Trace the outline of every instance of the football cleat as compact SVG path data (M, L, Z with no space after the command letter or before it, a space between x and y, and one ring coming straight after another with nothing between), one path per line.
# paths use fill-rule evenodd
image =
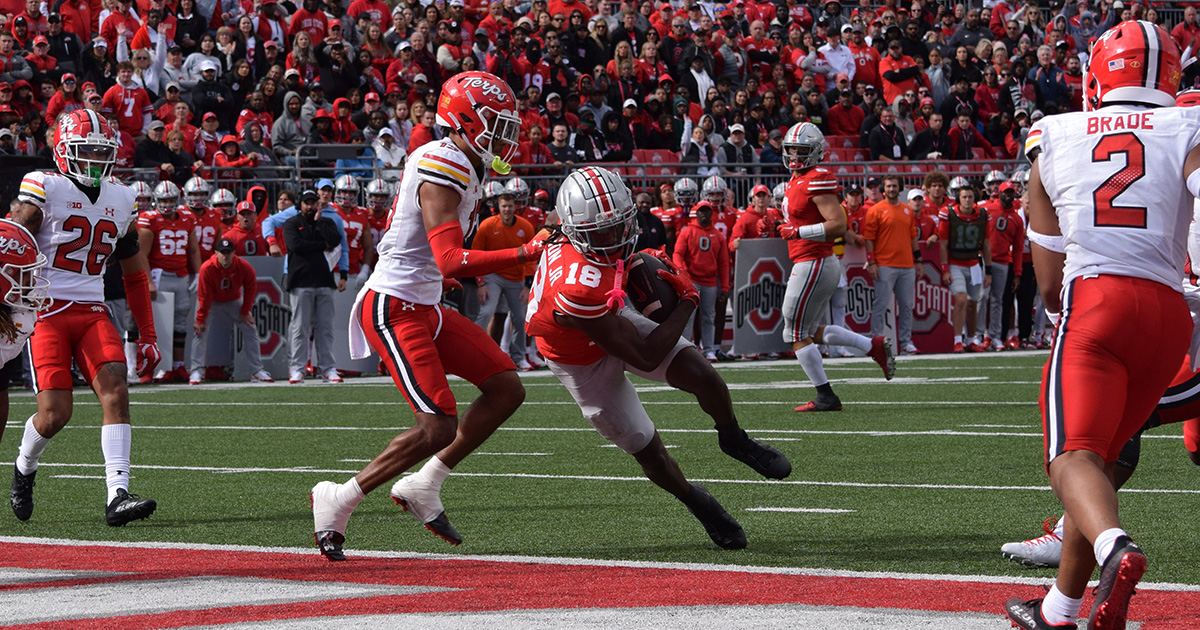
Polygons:
M1134 593L1134 588L1140 580L1146 569L1147 559L1141 549L1125 535L1116 540L1113 550L1103 564L1098 584L1095 591L1093 606L1086 629L1091 630L1124 630L1126 626L1126 619L1129 601Z
M305 374L303 371L295 370L290 373L289 380L289 384L295 384L302 383L305 378Z
M790 475L792 467L788 459L774 447L760 443L752 438L742 429L738 429L726 439L725 435L719 434L719 446L724 453L745 464L764 477L771 479L783 479Z
M546 364L537 351L535 350L526 353L526 360L535 368L545 367Z
M1005 344L1002 343L998 340L994 340L991 345L990 349L997 352L1004 351L1006 348Z
M893 348L891 340L882 336L876 336L871 341L871 348L867 354L879 365L883 372L886 380L892 380L895 373L895 360Z
M688 509L701 523L713 542L723 549L744 549L747 544L745 533L737 522L704 487L697 484L690 484L692 491L684 502Z
M901 354L908 355L914 355L919 353L919 351L913 343L909 342L905 346Z
M817 398L803 405L798 406L794 408L794 412L814 412L837 411L842 410L842 405L839 398L835 395L825 397L818 395Z
M532 371L537 368L527 360L523 359L515 364L518 371Z
M1019 338L1015 334L1007 340L1006 345L1008 349L1016 350L1021 348L1021 343Z
M1026 600L1019 598L1010 598L1005 605L1006 613L1014 628L1022 628L1026 630L1047 630L1062 629L1077 630L1077 624L1073 622L1053 624L1046 621L1041 612L1042 599Z
M30 519L33 511L33 498L32 493L35 481L36 470L27 475L21 474L14 463L14 469L10 492L10 503L14 513L20 521L26 521Z
M331 368L323 374L322 381L325 383L339 384L344 382L343 379L338 372L336 368Z
M431 532L453 545L462 543L462 537L449 522L441 503L438 490L418 474L413 474L398 480L393 486L390 492L393 501L405 511L410 513Z
M108 505L106 509L106 521L109 526L119 527L135 520L140 520L148 517L156 510L156 501L152 499L143 499L137 495L130 494L124 489L119 488L116 492L116 496Z
M1062 551L1062 539L1054 533L1058 518L1051 517L1046 519L1043 525L1044 535L1040 537L1020 542L1005 543L1001 548L1002 556L1013 561L1032 568L1049 568L1058 567Z
M273 383L274 380L270 373L265 370L260 370L251 376L251 382L258 383Z
M964 347L962 343L957 341L954 345L953 352L956 353L960 353L964 352Z
M704 359L711 363L715 363L718 362L718 358L715 352L711 351L703 352Z
M197 369L192 371L189 375L188 381L190 385L196 385L200 384L203 380L203 376L201 370Z
M315 532L314 536L319 552L329 560L337 562L346 560L343 550L343 546L345 539L344 535L335 531L328 530L324 531Z

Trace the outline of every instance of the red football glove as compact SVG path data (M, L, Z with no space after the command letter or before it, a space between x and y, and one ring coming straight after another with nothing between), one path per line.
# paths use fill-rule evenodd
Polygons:
M788 239L795 238L800 228L790 223L783 223L778 228L778 232L781 238Z
M670 284L678 295L680 300L687 300L692 301L694 305L698 306L700 297L698 291L686 273L682 271L673 272L666 270L658 270L658 276Z
M550 235L549 230L540 230L531 241L520 246L526 262L533 261L537 261L540 257L541 252L546 248L546 241Z
M662 262L670 272L675 274L686 273L676 265L672 257L665 252L665 247L660 247L660 248L649 250L644 250L645 253L650 253Z
M137 356L136 372L141 377L153 376L155 367L158 365L162 358L158 348L156 339L151 338L149 339L140 339L138 343L136 358Z

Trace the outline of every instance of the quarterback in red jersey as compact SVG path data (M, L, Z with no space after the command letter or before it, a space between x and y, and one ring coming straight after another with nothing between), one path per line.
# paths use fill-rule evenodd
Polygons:
M784 319L783 335L785 342L791 345L802 368L818 391L815 399L794 409L801 412L841 410L841 401L833 391L824 372L820 351L815 344L853 347L868 355L880 365L886 379L893 378L895 366L891 341L882 336L867 338L838 325L820 325L841 277L841 264L833 252L833 240L846 232L847 215L837 198L838 183L832 173L817 166L824 155L825 140L818 128L810 123L798 123L785 134L783 142L784 162L792 173L785 195L782 211L786 222L779 226L779 235L788 240L789 256L794 264L785 292L783 309Z
M70 421L73 405L71 366L72 358L97 396L103 413L100 435L108 493L105 521L113 527L149 516L155 509L156 501L129 494L131 434L124 348L104 306L103 275L108 257L115 254L121 266L127 301L138 327L137 373L149 375L159 361L145 257L138 253L134 190L110 177L119 144L111 128L96 112L84 109L63 115L55 131L54 155L59 174L32 171L21 180L17 205L10 216L34 235L39 249L52 261L41 272L50 283L49 295L54 306L41 312L33 328L38 342L28 344L38 410L26 423L14 471L9 501L19 521L32 516L34 478L40 456L50 440Z
M726 385L693 346L680 337L699 300L699 294L687 276L662 257L668 268L659 274L679 292L680 302L660 326L624 304L620 286L624 259L631 254L637 234L636 210L629 190L615 173L598 167L586 167L572 172L560 187L556 205L567 242L548 246L538 266L526 318L526 331L537 338L538 348L550 369L574 397L586 419L600 434L636 459L649 479L684 503L718 546L733 550L747 545L743 529L701 485L689 483L665 448L625 372L670 385L696 396L704 410L714 415L721 450L769 478L785 478L792 468L782 453L749 437L737 424Z

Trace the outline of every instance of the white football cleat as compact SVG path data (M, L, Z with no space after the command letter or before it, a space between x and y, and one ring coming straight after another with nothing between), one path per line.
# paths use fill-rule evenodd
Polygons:
M528 360L523 359L515 364L518 371L532 371L536 369Z
M291 371L289 378L289 384L295 384L302 383L305 378L305 373L301 370Z
M431 532L453 545L462 543L462 537L449 522L441 502L438 489L418 473L401 478L393 486L390 492L393 501L405 511L410 513Z
M196 369L191 372L189 376L189 385L197 385L201 383L203 379L203 374L200 369Z
M251 382L258 383L273 383L274 380L270 373L265 370L260 370L251 376Z
M337 372L336 368L332 368L325 372L322 378L323 382L328 383L338 384L344 382L342 377Z
M537 351L536 351L526 353L526 359L534 368L538 368L545 367L546 363L539 355Z
M1006 558L1031 568L1058 568L1062 552L1062 539L1054 532L1058 519L1051 517L1044 522L1043 527L1046 534L1040 537L1020 542L1005 543L1001 548L1002 555Z

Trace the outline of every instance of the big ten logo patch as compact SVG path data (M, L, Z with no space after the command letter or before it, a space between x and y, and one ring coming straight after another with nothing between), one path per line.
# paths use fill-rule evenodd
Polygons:
M784 270L775 258L761 258L755 262L748 275L748 283L737 288L734 299L736 327L742 328L747 322L757 334L767 335L775 332L782 321L782 306L787 285Z
M289 306L284 303L284 295L277 283L271 278L258 277L256 284L257 294L251 312L255 319L257 340L260 345L261 354L264 360L273 357L278 350L283 347L292 314Z

